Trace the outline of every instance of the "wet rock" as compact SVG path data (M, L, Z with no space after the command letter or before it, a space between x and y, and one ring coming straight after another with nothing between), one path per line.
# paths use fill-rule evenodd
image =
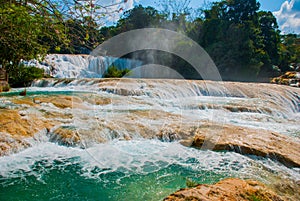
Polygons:
M14 153L28 147L30 147L30 144L23 139L15 138L9 134L0 132L0 156L8 155L12 153Z
M242 201L256 200L271 201L285 201L285 200L263 184L259 182L251 180L245 180L230 178L231 179L226 179L219 182L213 185L209 185L203 184L197 186L193 188L182 189L170 195L163 200L166 201L182 201L191 200L197 201L195 200L208 201Z
M23 105L34 106L35 104L33 101L33 99L28 97L23 97L18 99L14 99L11 101L15 104Z
M50 141L55 142L56 142L59 144L67 146L76 146L80 145L80 137L75 128L73 127L63 126L56 129L52 132L50 132Z
M33 101L35 103L51 103L55 106L62 109L69 108L80 108L84 109L84 106L82 105L82 101L79 97L73 96L65 96L61 95L59 96L55 96L35 97Z
M281 178L280 181L277 181L273 182L269 185L271 189L275 192L277 192L277 194L290 201L299 200L300 200L300 185L299 181L297 181Z
M111 98L106 98L96 94L89 95L87 94L85 95L83 95L82 100L87 102L93 105L107 105L112 103L112 102Z
M27 92L27 90L25 89L18 94L21 96L26 96Z
M158 139L165 142L169 142L178 141L180 138L176 132L170 129L165 129L167 130L160 130L159 134L157 135Z
M32 114L22 111L6 109L1 109L0 112L0 132L8 133L9 134L16 137L31 137L40 130L44 129L45 128L51 128L53 124L52 122L44 121L36 116ZM24 117L25 113L28 118L24 118L23 119L22 114Z
M55 123L49 120L45 121L39 118L35 115L22 111L6 109L1 109L0 112L0 156L5 155L16 152L22 149L31 146L25 139L32 137L37 133L42 130L46 128L47 129L52 128Z
M300 143L286 136L273 132L265 130L254 129L229 125L211 125L207 124L200 127L192 131L195 135L192 142L191 146L203 149L209 149L218 151L225 150L232 151L243 154L248 155L253 155L271 158L280 162L289 167L300 167Z
M245 113L245 121L260 122L260 118L265 121L265 115L272 121L279 119L275 124L284 126L286 121L298 129L295 123L299 119L288 119L284 116L293 115L299 111L299 99L300 89L277 85L254 83L244 83L182 80L120 79L84 79L76 81L68 80L51 80L60 86L59 82L66 82L73 81L72 86L91 86L96 92L77 93L70 95L37 94L24 97L1 97L0 108L2 103L6 109L1 109L0 131L20 138L31 137L41 129L46 128L52 132L55 125L58 129L61 125L76 123L80 136L81 141L88 141L100 143L115 139L124 140L143 138L158 139L165 141L181 141L183 145L216 150L230 150L245 154L251 154L273 158L289 166L299 167L299 143L279 134L264 130L246 128L232 125L204 125L211 116L200 110L212 109L227 115L240 116ZM76 135L68 130L63 129L53 133L58 138L52 141L58 140L69 146L77 146L78 142ZM206 98L201 99L204 95L221 96L211 101ZM107 89L115 90L118 95L100 92ZM261 117L252 113L262 113ZM270 128L258 125L264 128ZM275 116L283 117L282 119Z

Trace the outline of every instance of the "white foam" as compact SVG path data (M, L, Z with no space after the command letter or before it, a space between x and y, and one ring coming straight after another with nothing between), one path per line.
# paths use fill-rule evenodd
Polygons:
M155 132L161 129L166 129L168 124L179 124L206 120L216 122L269 130L294 135L299 131L299 113L297 109L299 100L297 93L287 90L286 95L280 91L266 89L261 95L246 96L247 89L239 90L237 94L230 96L227 91L223 91L216 86L209 89L213 92L206 95L205 88L196 81L192 84L166 80L123 80L114 87L112 83L97 79L82 79L78 80L49 80L45 87L37 87L44 84L39 83L33 87L27 88L28 92L88 92L96 95L95 98L100 97L111 99L111 103L104 105L95 105L84 102L83 107L60 109L51 104L43 103L34 109L50 112L67 113L72 115L74 119L58 120L62 123L73 124L78 130L83 129L90 131L92 138L94 133L99 136L96 123L102 123L112 127L120 136L127 134L134 139L140 139L139 133L134 133L140 125ZM21 174L31 174L38 177L39 172L35 172L32 168L36 162L42 161L45 166L52 167L56 161L61 161L64 167L68 164L78 164L82 169L83 176L96 178L100 175L109 172L121 171L128 174L136 173L145 174L165 168L173 163L196 171L203 170L260 179L266 173L263 166L267 167L276 174L280 173L299 179L299 170L287 168L275 162L265 159L257 159L253 160L235 153L225 153L206 151L201 151L184 147L176 143L165 143L153 140L112 141L111 133L104 129L100 134L105 139L110 141L105 144L91 144L86 150L61 146L41 140L37 143L30 143L34 146L16 154L0 158L0 175L4 177L17 177ZM226 109L225 105L257 108L260 112L232 112ZM0 98L0 106L11 108L18 107L8 97ZM200 104L213 104L220 107L215 109L199 109ZM149 110L149 115L140 116L130 112L135 111ZM140 91L143 93L123 94L114 89L125 89L131 92ZM35 111L30 111L26 108L21 108L26 116L28 112L37 114L41 119L43 115ZM162 116L156 115L157 111L162 111ZM263 108L267 108L272 112L264 112ZM113 89L106 92L100 91L106 89ZM101 171L92 171L97 167Z
M143 63L140 61L128 59L122 59L110 57L105 57L99 56L95 57L90 55L80 55L58 54L50 54L45 57L44 61L40 62L36 60L27 61L29 62L24 61L25 64L29 66L35 66L44 69L45 73L46 73L56 78L101 78L109 66L113 64L120 69L124 69L126 68L131 69L135 67L139 66Z
M114 141L104 144L99 144L84 150L84 149L59 146L55 144L47 142L43 142L16 154L0 158L0 175L5 178L10 177L18 177L28 175L32 175L38 177L49 168L53 168L58 161L61 168L76 164L82 168L82 176L93 178L99 178L99 175L111 172L122 172L129 176L132 174L146 174L158 171L172 165L178 165L196 171L211 171L222 174L239 176L243 178L252 178L261 180L266 171L263 164L268 165L268 168L277 173L283 173L287 175L292 175L294 179L300 179L300 173L294 170L290 169L268 160L254 160L239 154L229 152L225 153L199 150L185 147L177 143L167 143L154 140L135 140L131 141ZM36 163L42 161L44 170L36 171L33 168ZM95 172L96 167L99 171Z

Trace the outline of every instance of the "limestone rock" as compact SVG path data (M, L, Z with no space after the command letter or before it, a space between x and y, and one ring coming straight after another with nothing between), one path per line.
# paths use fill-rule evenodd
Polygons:
M203 184L199 185L194 188L186 189L182 189L172 194L164 199L164 201L187 201L185 200L195 201L199 200L204 201L247 201L251 200L274 201L284 201L284 199L275 193L264 185L256 181L250 180L245 180L230 178L231 179L226 179L219 182L213 185L209 185Z
M55 123L49 120L45 121L32 114L28 113L21 112L17 110L7 109L1 109L0 112L0 156L1 156L16 152L31 145L27 141L26 143L26 138L32 137L41 130L45 129L49 130Z
M75 146L80 144L80 137L74 128L64 126L66 127L60 127L54 130L50 135L50 141L59 143L60 144L67 146Z
M192 142L191 146L204 149L236 151L237 153L246 154L267 157L277 160L285 165L289 167L300 167L300 143L295 140L288 137L271 131L254 129L242 127L231 125L208 125L197 128L193 131L195 135Z
M38 97L34 98L34 102L37 103L51 103L57 107L62 109L69 108L85 108L81 105L82 101L80 98L73 96L66 96L60 95L58 96Z
M0 132L8 133L9 134L15 137L31 137L36 133L41 130L45 128L49 129L53 126L53 122L49 121L44 121L37 116L33 114L27 114L21 112L17 110L5 109L1 109L0 112ZM21 117L25 115L26 116L27 115L27 118Z

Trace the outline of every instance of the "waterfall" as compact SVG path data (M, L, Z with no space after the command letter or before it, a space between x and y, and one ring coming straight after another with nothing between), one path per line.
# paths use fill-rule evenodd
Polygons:
M45 73L50 75L56 78L101 78L108 68L109 66L113 65L120 69L132 69L142 65L141 61L129 59L109 57L105 57L99 56L96 57L88 55L79 55L57 54L48 54L42 62L38 62L37 60L33 60L23 63L29 66L36 66L45 70Z
M281 182L285 178L299 181L300 175L297 167L299 155L299 118L300 88L269 84L170 79L133 79L57 78L38 80L32 83L32 87L27 87L27 97L9 95L0 97L0 107L4 115L11 119L12 124L2 124L8 132L23 131L18 126L31 129L49 122L49 128L41 130L29 139L15 139L8 134L1 132L1 139L5 147L12 147L11 151L22 150L18 153L0 158L0 189L8 199L16 194L14 189L21 189L27 184L29 196L34 191L43 196L54 197L58 193L47 195L50 191L45 188L37 188L36 182L44 182L62 195L75 188L69 185L87 186L81 194L86 194L85 189L89 189L105 200L132 200L147 199L149 190L144 190L151 185L151 195L158 195L152 200L162 200L161 191L172 188L177 189L182 186L172 186L175 180L184 185L186 182L184 178L200 178L199 183L217 181L221 178L236 177L255 179L268 183ZM191 138L197 135L205 135L206 142L219 137L218 148L231 151L220 152L193 149L179 145L178 140L190 146ZM86 59L78 57L71 61L86 65L88 72L101 73L108 60L94 59L90 62ZM128 196L128 192L134 192L134 196ZM18 198L22 199L25 195L21 193ZM139 188L140 192L130 191ZM200 138L194 142L202 143ZM67 56L62 59L68 60Z
M133 79L94 79L86 78L84 79L45 79L34 81L31 87L54 87L56 88L65 87L80 91L106 92L122 96L145 96L159 100L173 100L172 104L187 108L196 108L224 109L233 112L251 112L271 114L282 116L286 116L299 113L300 109L300 97L299 89L290 87L270 84L244 83L206 81L176 80ZM209 104L207 99L211 99Z

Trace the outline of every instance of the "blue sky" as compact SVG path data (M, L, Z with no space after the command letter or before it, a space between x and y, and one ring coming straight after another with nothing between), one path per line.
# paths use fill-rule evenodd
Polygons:
M261 10L265 10L273 12L273 13L276 17L281 30L285 33L300 33L300 0L257 0L260 2L261 6ZM126 9L128 9L136 5L140 4L144 6L151 6L156 7L157 4L154 2L159 2L159 0L128 0L126 4L127 4ZM219 0L191 0L191 7L196 8L201 8L205 3L206 2L207 4L211 2L217 1Z
M260 3L262 8L267 10L274 11L279 10L282 4L285 0L259 0ZM196 7L201 7L206 1L206 3L218 1L219 0L191 0L191 6ZM149 0L140 0L138 1L134 1L138 4L154 6L157 5L154 3L159 1Z

